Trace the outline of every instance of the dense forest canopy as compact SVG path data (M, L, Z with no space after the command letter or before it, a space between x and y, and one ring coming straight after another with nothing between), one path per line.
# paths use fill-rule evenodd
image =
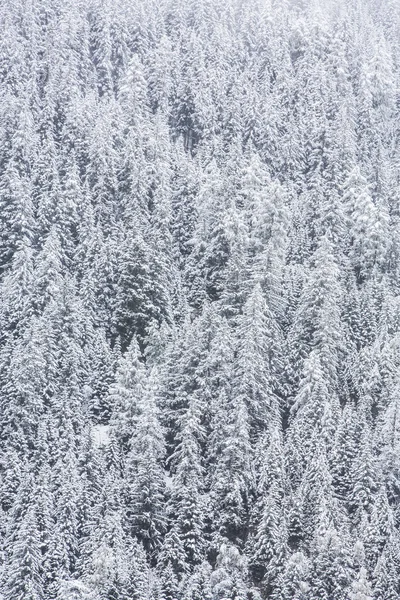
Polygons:
M397 0L1 0L0 13L0 600L398 600L400 595L400 7Z

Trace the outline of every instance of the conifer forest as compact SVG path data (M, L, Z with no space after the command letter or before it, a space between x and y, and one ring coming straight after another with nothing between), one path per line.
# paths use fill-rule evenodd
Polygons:
M400 600L400 0L0 0L0 600Z

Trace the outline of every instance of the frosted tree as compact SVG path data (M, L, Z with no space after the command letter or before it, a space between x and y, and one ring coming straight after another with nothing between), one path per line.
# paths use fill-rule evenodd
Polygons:
M223 544L220 549L217 559L216 568L212 575L211 580L212 598L218 598L243 600L247 598L247 566L246 561L237 548L228 544Z
M299 598L299 600L304 600L308 597L308 593L310 588L308 581L310 567L309 562L306 557L302 552L296 552L290 556L285 565L284 571L279 578L279 583L272 597L275 598L282 598L285 600L289 600L294 596Z
M132 434L136 425L139 414L139 407L146 384L146 373L145 368L142 362L138 344L135 337L126 352L121 358L120 363L117 369L115 381L110 387L108 398L108 402L111 407L112 412L110 420L111 435L117 439L123 452L127 453L131 445L132 438Z
M204 470L201 454L201 445L204 438L204 430L202 426L200 407L194 396L180 421L180 431L178 435L179 442L174 453L171 457L172 473L170 496L166 506L166 511L170 531L165 538L161 554L163 560L167 565L170 560L169 555L176 552L175 545L184 557L184 564L178 565L180 571L189 570L191 566L200 563L204 557L206 547L205 538L205 532L207 504L204 492Z
M290 410L291 414L291 428L288 434L288 441L289 447L298 445L300 438L303 444L295 449L301 458L301 462L298 468L297 477L302 472L313 451L313 445L318 437L330 448L336 430L340 407L338 401L334 395L329 393L329 388L323 374L320 355L319 351L313 350L304 362L304 370L294 402ZM296 459L296 454L292 455L289 451L288 460L290 465L292 457Z
M344 185L344 200L346 207L349 221L350 251L350 256L358 278L363 280L374 266L383 267L385 260L387 248L387 242L388 216L383 206L377 207L370 195L367 182L361 175L360 169L356 167L350 175Z
M360 572L357 580L353 582L351 591L348 597L352 600L373 600L372 591L370 583L368 582L367 573L364 567L360 571Z
M354 461L352 472L353 486L351 492L351 497L355 510L363 508L367 510L370 506L377 488L378 482L378 474L374 463L374 459L371 446L371 433L368 425L365 425L361 435L359 451L357 456Z
M250 426L248 410L243 400L227 396L223 390L219 398L224 419L222 426L223 436L217 457L211 484L211 492L210 496L214 517L215 544L226 539L238 542L246 536L248 524L250 503L254 490L254 474L252 466L252 450L250 438Z
M6 562L5 580L3 579L2 587L7 600L11 598L33 600L40 600L43 596L43 586L41 570L41 557L39 535L38 528L34 506L32 505L27 509L20 522L17 531L13 534L14 539L8 550L8 556Z
M306 280L299 299L288 340L292 365L296 375L307 353L307 349L318 348L322 368L330 388L333 392L337 384L339 361L343 351L341 340L343 335L340 314L341 303L343 292L340 280L339 267L333 253L333 246L328 236L324 236L321 240L311 259L311 267L306 274Z
M127 489L127 519L135 534L152 556L160 545L162 536L166 529L165 500L165 472L163 466L165 455L165 445L163 431L160 425L158 408L155 401L155 372L147 380L138 407L139 413L131 442L131 447L126 461L125 482Z
M285 388L281 381L283 365L284 343L282 334L265 300L260 284L257 284L249 295L243 309L243 313L238 321L237 333L238 339L233 388L233 394L247 405L252 426L256 427L270 420L279 420L279 414L281 402L279 395L283 395Z

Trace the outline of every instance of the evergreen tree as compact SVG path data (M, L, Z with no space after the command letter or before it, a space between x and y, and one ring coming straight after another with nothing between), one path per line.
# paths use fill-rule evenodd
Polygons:
M18 524L18 528L13 535L13 541L11 545L8 549L8 554L6 562L5 581L3 580L3 588L6 599L10 598L33 600L40 600L43 596L43 585L40 565L41 559L40 545L38 527L33 503L25 512Z
M383 207L377 208L368 192L368 184L361 174L358 167L349 176L344 187L344 198L349 216L350 254L354 268L359 279L363 280L374 266L383 267L386 253L388 217Z
M165 455L165 448L163 432L160 425L157 407L155 401L155 379L154 374L148 378L138 407L139 413L131 442L131 447L127 458L125 482L128 488L127 494L128 498L127 517L136 535L143 543L145 548L153 555L159 546L166 527L166 518L164 505L165 499L165 472L163 468L163 462Z
M254 490L254 474L252 466L252 449L250 439L249 414L246 406L242 399L235 400L222 391L218 401L222 404L221 415L224 419L223 428L224 433L220 447L211 484L211 498L214 518L215 543L218 545L226 539L234 541L238 543L245 538L248 525L250 503Z
M238 549L233 546L227 544L223 544L220 549L217 559L216 567L211 578L212 598L222 598L242 600L248 598L247 583L247 566L245 558L241 555Z
M111 406L112 413L110 421L111 435L117 439L122 451L126 454L131 446L132 435L136 425L139 414L139 407L146 384L146 374L144 365L141 361L140 352L136 339L133 339L125 354L123 355L117 368L115 382L110 387L107 403Z
M351 592L349 597L353 600L372 600L373 596L372 595L372 590L367 578L366 570L363 567L360 571L358 579L353 583Z
M243 309L243 314L238 323L237 332L238 340L236 366L234 375L233 390L237 402L242 401L247 405L252 425L261 429L261 423L279 419L280 401L278 394L285 389L280 380L283 363L282 357L284 349L282 336L278 325L268 309L261 287L258 283L249 296Z
M178 565L178 571L191 570L192 565L202 562L206 550L205 531L205 517L207 506L204 494L204 469L201 456L201 444L204 438L204 432L201 422L201 412L194 396L181 420L178 446L170 460L172 464L172 476L170 496L166 509L171 531L165 538L162 553L166 555L167 561L170 553L183 552L184 564Z

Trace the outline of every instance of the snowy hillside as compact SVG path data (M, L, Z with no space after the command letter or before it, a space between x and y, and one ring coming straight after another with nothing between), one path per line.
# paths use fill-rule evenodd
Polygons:
M398 600L400 596L400 4L395 0L4 0L0 1L0 600Z

